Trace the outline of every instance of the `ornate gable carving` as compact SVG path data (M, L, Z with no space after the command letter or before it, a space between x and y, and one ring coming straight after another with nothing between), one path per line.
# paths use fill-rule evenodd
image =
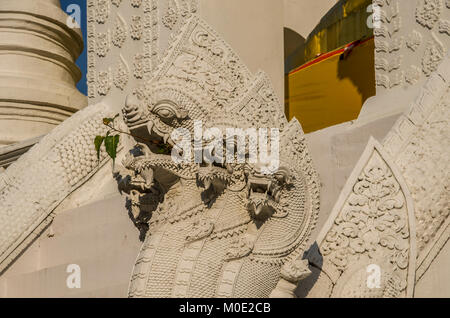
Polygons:
M312 249L309 254L310 262L321 269L324 275L319 278L325 282L318 282L316 286L330 285L329 294L321 294L326 288L319 290L312 290L311 294L329 297L412 297L414 289L416 250L415 222L412 197L398 169L388 157L379 143L372 138L347 182L327 222L319 235L317 242L318 249ZM370 266L381 270L380 281L377 288L369 285Z
M218 110L222 110L228 105L230 105L237 101L237 97L243 94L251 82L252 76L246 66L241 63L239 58L225 42L220 38L218 34L196 16L192 16L183 26L173 42L170 45L162 62L155 73L154 81L159 81L163 79L171 79L177 81L183 85L188 85L189 90L208 92L214 98L210 102L214 103Z

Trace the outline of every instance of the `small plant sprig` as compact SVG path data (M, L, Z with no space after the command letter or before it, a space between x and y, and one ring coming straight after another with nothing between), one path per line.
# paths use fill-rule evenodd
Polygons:
M106 152L113 161L113 166L114 166L117 153L117 149L120 139L120 134L113 134L114 132L125 133L115 128L115 120L120 114L116 114L114 118L103 118L103 124L107 126L109 129L106 134L106 136L97 135L94 140L95 150L96 148L97 156L98 160L100 160L100 152L102 144L104 143Z
M98 160L100 160L100 152L102 144L104 143L106 152L113 161L113 168L117 154L117 149L119 144L120 138L120 134L128 135L132 137L145 143L150 143L154 144L157 148L157 153L170 153L172 148L170 145L164 144L160 141L155 141L149 140L145 138L140 137L128 132L123 131L115 127L115 122L119 115L120 114L116 114L113 118L103 118L102 123L109 128L105 136L97 135L94 140L95 150L96 148L97 156Z

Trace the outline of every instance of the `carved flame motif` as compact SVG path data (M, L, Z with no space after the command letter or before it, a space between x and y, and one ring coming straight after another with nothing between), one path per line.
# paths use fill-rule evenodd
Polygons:
M404 58L400 53L405 41L404 37L400 35L400 32L402 24L402 18L400 15L400 3L396 0L388 1L381 0L373 2L380 7L381 21L382 23L380 27L374 29L375 42L376 46L376 66L377 70L376 75L376 85L389 89L402 84L403 82L403 76L401 72L392 72L400 68L401 68Z

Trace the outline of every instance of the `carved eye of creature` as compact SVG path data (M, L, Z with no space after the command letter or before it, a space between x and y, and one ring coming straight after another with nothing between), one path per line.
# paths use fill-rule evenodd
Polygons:
M284 167L280 167L276 173L274 175L275 178L278 182L283 183L288 182L290 177L290 172L288 168Z
M153 107L152 112L158 116L163 120L168 121L166 120L171 120L174 118L183 119L187 116L187 112L185 110L181 109L175 104L172 102L168 101L164 100L166 101L161 101L159 102Z
M176 111L175 107L169 104L159 104L158 106L157 104L153 110L153 114L154 113L163 119L167 119L167 120L171 119L176 116Z

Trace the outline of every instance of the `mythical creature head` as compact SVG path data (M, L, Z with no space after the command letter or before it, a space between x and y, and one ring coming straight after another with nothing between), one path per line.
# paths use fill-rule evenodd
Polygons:
M204 126L206 132L203 136L200 149L195 149L200 152L201 162L198 168L197 177L204 189L213 188L217 194L226 188L236 191L242 190L245 184L244 179L244 172L245 160L248 156L248 150L244 145L243 149L239 149L238 144L239 134L230 134L230 130L236 132L236 130L242 131L244 125L239 118L230 113L214 113L207 117Z
M174 182L174 180L189 173L186 169L189 168L187 164L178 164L171 159L172 150L175 146L175 142L171 137L172 133L175 129L182 128L188 130L192 127L192 120L190 119L188 110L183 107L183 97L169 90L169 95L162 94L162 91L152 91L150 86L146 86L136 90L126 98L125 105L122 111L124 120L128 127L131 135L135 138L136 144L130 155L124 161L124 166L128 169L136 172L140 177L144 179L145 188L149 188L153 185L155 180L161 184L169 184Z
M260 219L265 219L276 213L281 196L283 191L286 190L290 182L292 174L288 166L281 166L272 174L263 174L262 164L260 162L255 165L247 165L246 168L247 185L248 193L248 208L253 217Z

